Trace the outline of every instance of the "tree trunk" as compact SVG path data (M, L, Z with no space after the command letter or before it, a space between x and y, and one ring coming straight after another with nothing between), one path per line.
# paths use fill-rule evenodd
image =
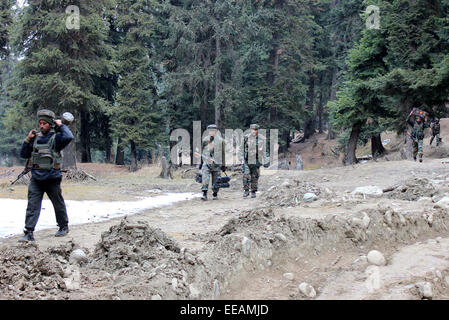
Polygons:
M220 40L218 35L216 33L216 47L215 66L216 70L215 77L215 97L216 101L219 96L221 83L220 84L221 78L221 73L219 61L221 54ZM222 129L221 126L222 121L221 116L221 104L220 102L216 102L215 107L215 124L218 128L220 130Z
M75 139L74 139L63 149L61 153L62 157L62 169L67 170L71 169L72 170L77 170L76 163L76 150ZM75 137L76 139L76 129L75 122L73 122L69 125L68 126L69 128Z
M121 143L121 138L118 138L118 142L117 146L116 157L115 164L118 165L124 165L124 150L122 146L120 145Z
M336 134L334 130L333 129L332 124L329 120L328 125L328 134L327 139L330 140L334 139L336 138Z
M315 83L315 76L311 70L309 73L309 87L307 95L306 105L306 109L308 116L309 117L305 120L304 129L304 140L310 138L315 132L315 121L314 116L315 118L314 111L314 103L315 89L314 91Z
M384 147L383 146L380 134L379 134L371 137L371 149L373 158L375 158L379 156L382 156L386 151Z
M83 163L92 162L90 148L90 126L89 124L90 116L88 111L81 111L80 114L80 126L81 158L81 162Z
M161 162L162 170L159 176L161 178L168 179L172 179L171 166L167 160L165 156L164 155L161 159Z
M317 108L318 118L318 130L320 134L323 133L323 97L322 99L323 94L321 91L319 101Z
M113 155L112 152L112 138L110 134L110 126L109 117L104 117L104 126L105 146L105 163L113 163L114 161Z
M274 45L270 53L270 57L269 59L272 70L267 73L267 81L269 89L275 86L278 74L279 64L280 53L281 53L279 49L278 40L280 36L278 31L275 31L273 35L273 39L272 41ZM269 120L271 123L275 123L277 119L277 111L275 105L270 105L269 116Z
M330 97L330 101L332 101L336 100L337 84L336 86L337 78L337 71L335 67L332 74L331 94ZM336 135L334 131L330 121L329 120L328 131L328 135L327 139L330 140L335 139L336 137Z
M356 152L357 144L362 125L362 122L357 122L353 124L345 156L343 161L344 165L349 165L357 163Z
M131 139L130 143L131 155L131 160L130 171L133 172L137 171L137 151L135 143Z

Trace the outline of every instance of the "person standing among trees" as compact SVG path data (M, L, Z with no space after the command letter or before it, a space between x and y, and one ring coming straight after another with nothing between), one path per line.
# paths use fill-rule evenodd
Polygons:
M202 154L203 162L201 171L202 173L202 189L203 195L201 199L207 202L207 194L210 182L212 184L213 200L218 200L218 193L219 189L215 186L216 180L220 175L221 171L226 171L225 160L225 141L220 136L216 135L217 131L217 125L210 125L207 127L208 135L202 140ZM216 155L215 157L215 152L222 153Z
M439 145L441 141L440 134L440 125L439 120L437 117L436 119L432 121L430 126L431 130L431 136L430 145L432 145L432 143L435 137L436 137L436 146L440 146Z
M258 133L259 128L259 124L251 124L249 133L244 135L243 140L243 148L240 152L240 158L243 165L243 186L244 192L242 197L247 198L249 195L249 191L251 186L251 198L255 198L258 187L258 182L260 175L260 168L262 164L259 157L263 156L263 164L266 169L269 165L269 157L267 151L262 155L267 138Z
M424 114L422 111L416 115L416 109L413 109L408 116L406 120L409 125L412 126L411 138L413 143L413 157L416 162L418 154L419 159L419 163L423 161L423 149L424 129L429 127L424 118ZM411 119L412 115L415 117L414 121Z
M28 203L26 211L24 235L19 241L35 241L33 234L36 225L40 215L42 200L45 192L53 204L59 229L55 236L59 237L64 236L69 232L67 212L60 185L62 180L61 165L62 161L61 152L74 138L73 134L67 126L63 124L61 120L55 120L55 114L49 110L41 110L37 113L39 124L40 133L35 130L31 130L23 143L19 156L28 160L27 164L31 169L32 178L28 187Z

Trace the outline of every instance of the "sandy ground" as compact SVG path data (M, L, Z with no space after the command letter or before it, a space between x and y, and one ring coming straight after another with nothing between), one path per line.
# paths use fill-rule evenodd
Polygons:
M323 249L314 252L294 250L295 254L291 255L292 247L278 248L272 259L273 266L257 268L257 263L253 262L256 267L244 267L223 281L221 298L238 299L297 299L304 298L298 290L298 283L305 281L314 285L319 299L373 299L392 298L409 299L416 298L414 282L427 277L438 268L443 272L448 269L449 240L444 238L445 232L432 231L413 239L388 243L388 239L377 239L369 245L360 244L341 247L322 244ZM344 218L382 205L406 212L420 214L423 208L433 205L430 199L419 202L401 199L362 197L348 201L351 191L357 187L372 185L385 189L408 179L428 178L443 187L449 187L449 182L445 180L449 172L449 163L444 163L445 159L427 159L423 164L409 161L389 161L371 162L348 167L307 171L263 171L260 183L260 191L256 199L242 199L240 175L233 177L233 187L219 192L220 200L203 202L198 199L178 203L169 207L151 209L128 217L128 224L145 223L154 228L159 228L166 234L176 240L180 247L203 251L210 249L211 234L216 235L230 221L241 218L241 213L250 210L259 210L267 207L267 196L273 187L291 184L310 183L330 192L329 197L323 193L317 201L293 206L270 205L274 215L271 220L288 219L323 219L330 215ZM92 253L102 238L102 234L119 223L121 219L114 219L104 222L72 226L66 238L54 238L55 229L39 231L35 235L40 251L74 243ZM373 248L377 248L388 257L389 265L380 268L382 288L388 288L374 292L366 287L367 275L366 266L354 266L354 262ZM195 191L200 186L189 179L177 179L173 182L155 178L153 181L138 181L127 185L129 193L134 195L145 189L165 188L175 191ZM18 236L0 240L1 248L11 248L17 245ZM91 295L74 290L71 297L84 298L96 298ZM294 273L294 280L286 280L283 273ZM427 239L443 236L438 242L426 243ZM448 291L443 290L439 298L446 298ZM295 187L287 187L286 192L280 191L280 196ZM67 190L74 190L68 185ZM252 228L246 227L246 232Z
M262 170L257 199L242 199L241 174L233 174L230 188L219 191L219 200L204 202L198 199L180 202L171 206L151 209L129 216L124 220L118 218L103 222L71 226L69 236L62 238L54 238L56 228L35 232L38 249L18 244L18 236L0 240L0 253L5 269L0 268L0 299L149 299L153 298L174 299L413 299L427 298L430 285L433 299L449 299L449 262L448 208L436 205L449 193L449 160L425 157L423 162L378 160L352 166L300 171L287 170L278 171ZM173 181L157 178L157 169L145 168L136 174L129 174L125 169L104 165L111 172L105 172L100 165L96 167L84 166L85 170L97 177L97 181L81 183L64 183L63 190L66 199L130 200L145 194L145 190L158 189L171 192L200 192L200 186L191 178L181 180L179 169ZM33 258L43 255L53 271L45 273L29 270L21 264L24 256ZM392 190L377 196L350 194L354 189L363 185ZM369 265L366 256L373 248L383 253L388 263L380 267ZM26 185L17 185L12 192L2 188L0 197L25 198ZM75 248L81 248L87 253L89 262L79 265L68 258ZM310 298L300 291L298 285L303 282L311 284L317 293ZM306 192L316 192L318 200L308 203L302 198ZM141 252L139 245L144 247L147 253ZM363 226L365 219L371 222ZM46 276L38 279L38 274Z

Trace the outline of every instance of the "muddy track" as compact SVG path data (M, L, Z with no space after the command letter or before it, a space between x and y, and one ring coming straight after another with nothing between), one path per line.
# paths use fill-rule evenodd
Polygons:
M305 281L314 287L318 298L332 298L365 299L393 297L410 299L421 297L417 282L432 282L433 298L444 298L448 293L446 279L448 267L444 252L448 252L448 210L435 204L447 194L449 186L448 172L440 160L431 160L426 167L407 162L376 163L352 168L318 170L311 172L282 172L262 176L260 193L257 199L241 200L238 182L231 191L221 193L221 200L204 202L197 200L178 204L172 207L156 209L129 217L124 221L113 220L101 223L72 227L69 238L57 239L53 237L54 229L36 233L39 248L16 245L17 237L2 241L1 259L19 265L12 275L6 270L0 271L0 297L12 299L32 298L83 299L216 299L220 298L259 299L298 299L309 298L299 292L298 284ZM43 255L57 270L44 278L33 280L38 272L20 269L20 256L24 255L23 249L30 256ZM373 287L365 285L370 277L366 253L375 248L385 255L388 264L373 271L380 274L381 284ZM426 251L430 258L423 262L419 272L409 274L405 262L397 264L397 256L407 255L407 249L416 247ZM356 186L375 185L381 188L398 185L394 192L375 197L350 193ZM88 253L88 262L80 265L71 259L70 255L74 248L81 248ZM319 196L317 201L309 203L302 202L302 195L312 187ZM426 269L428 263L438 261L439 270ZM168 241L156 239L170 239L171 246L163 245ZM414 178L418 182L405 188ZM294 277L285 278L284 273L291 273ZM354 179L344 181L353 172ZM408 193L419 198L409 200ZM56 278L52 285L44 284Z

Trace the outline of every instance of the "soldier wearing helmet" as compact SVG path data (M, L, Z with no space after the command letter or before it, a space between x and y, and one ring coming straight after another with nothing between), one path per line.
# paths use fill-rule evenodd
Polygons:
M201 199L207 202L207 194L210 183L212 186L213 196L213 200L217 200L219 190L216 186L216 181L222 171L226 171L225 162L225 141L217 133L218 129L216 125L212 124L207 127L208 133L202 141L202 154L203 162L201 170L202 176L202 189L203 195Z
M441 141L440 134L440 123L438 118L437 118L432 121L430 126L431 130L431 137L430 144L431 146L434 139L435 137L436 139L436 146L440 146L439 145Z
M423 149L424 129L429 127L427 123L424 118L428 114L418 109L413 109L408 116L406 120L408 124L412 127L412 131L410 135L413 143L413 157L416 162L418 154L419 159L419 163L423 161ZM411 118L413 114L414 118L414 122Z
M264 153L264 147L266 143L266 137L265 137L259 133L259 124L250 124L250 132L244 135L243 140L243 147L240 151L240 160L243 165L243 187L244 191L243 196L245 198L249 197L250 187L251 189L251 197L255 199L258 188L258 182L260 175L260 168L263 163L264 167L269 167L269 158L267 150Z
M26 211L24 235L19 241L34 241L33 233L39 218L43 196L45 192L53 204L59 229L55 236L65 236L68 232L68 218L65 204L60 186L62 178L61 169L61 165L62 161L61 152L74 138L73 134L67 126L63 124L61 120L55 120L55 113L49 110L40 110L37 114L40 133L36 130L31 130L22 145L20 156L28 160L28 164L31 168L32 177L28 189L28 203Z

